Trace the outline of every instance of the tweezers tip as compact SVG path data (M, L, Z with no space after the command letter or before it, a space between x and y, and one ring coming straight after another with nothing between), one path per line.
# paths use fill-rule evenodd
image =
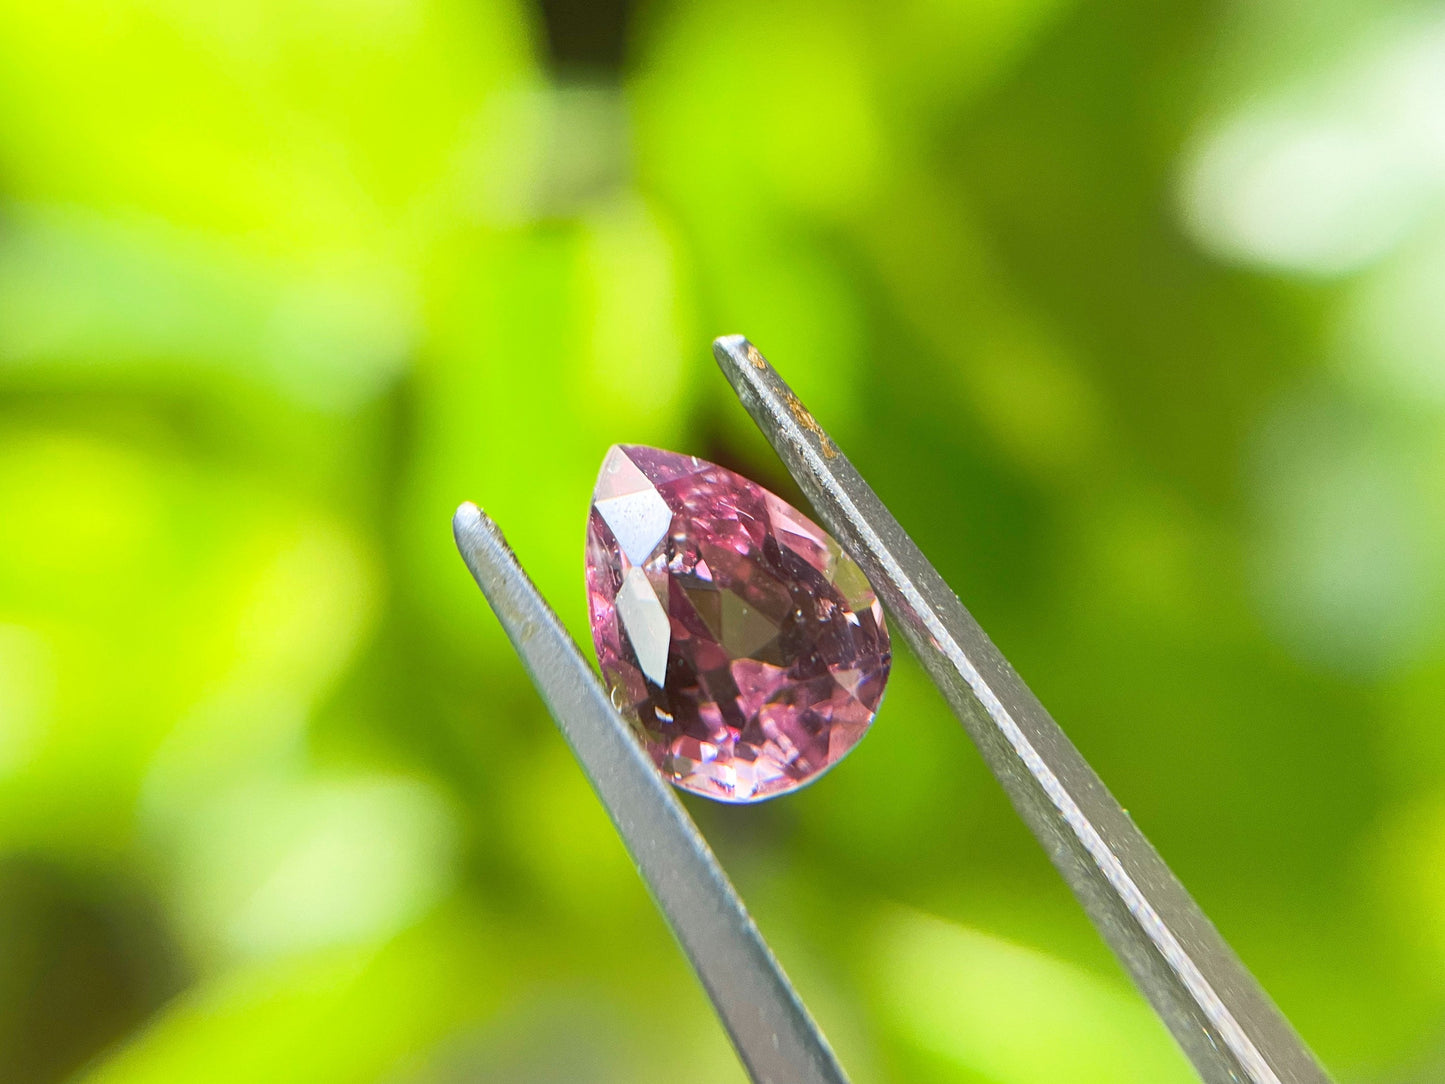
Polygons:
M480 526L484 518L484 513L474 502L466 501L461 504L456 511L453 518L453 525L454 533L459 540L466 534L470 533Z
M714 339L713 344L714 352L720 355L736 349L744 349L748 341L745 335L737 334L725 334Z
M758 350L743 334L730 334L716 338L713 343L713 349L716 360L725 373L732 371L740 371L749 363L758 368L764 368L766 364Z
M475 569L478 565L478 557L484 550L495 549L498 545L505 550L506 542L497 524L474 502L466 501L459 506L453 517L453 532L455 541L466 562Z

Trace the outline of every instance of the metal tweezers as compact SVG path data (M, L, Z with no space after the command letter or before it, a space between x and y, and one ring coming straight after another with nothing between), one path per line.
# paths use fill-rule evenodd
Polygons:
M715 358L742 403L779 455L823 521L868 576L894 624L943 694L1007 794L1100 932L1204 1080L1212 1084L1320 1084L1330 1078L1096 774L853 466L756 348L740 335L715 341ZM686 810L641 747L571 638L527 576L495 523L469 502L457 511L453 528L459 549L607 811L712 1002L752 1080L774 1084L842 1084L848 1078Z

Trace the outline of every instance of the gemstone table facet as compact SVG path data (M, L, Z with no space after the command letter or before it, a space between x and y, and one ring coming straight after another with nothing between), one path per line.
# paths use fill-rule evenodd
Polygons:
M586 549L590 620L599 663L615 705L633 724L660 770L678 786L715 799L739 803L774 796L809 782L841 759L863 736L877 711L891 663L890 643L880 606L861 571L826 532L777 496L726 468L693 457L642 446L613 446L604 461L593 496Z

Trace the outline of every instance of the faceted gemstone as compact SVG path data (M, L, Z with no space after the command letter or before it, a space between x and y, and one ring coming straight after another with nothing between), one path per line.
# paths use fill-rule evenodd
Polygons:
M678 786L721 801L746 802L784 793L812 780L843 757L863 736L877 711L891 663L890 643L880 606L861 571L828 534L777 496L731 471L700 459L643 446L613 446L604 460L590 508L586 558L591 624L601 669L616 706L632 722L660 770Z

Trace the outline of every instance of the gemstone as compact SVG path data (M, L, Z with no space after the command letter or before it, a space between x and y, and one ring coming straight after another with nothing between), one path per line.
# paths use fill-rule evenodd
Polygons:
M602 464L590 511L586 557L591 625L600 667L616 707L629 719L661 772L679 787L722 801L746 802L774 796L807 784L840 760L866 733L881 700L891 661L890 642L880 606L863 573L831 536L778 496L726 468L693 457L643 446L613 446Z

